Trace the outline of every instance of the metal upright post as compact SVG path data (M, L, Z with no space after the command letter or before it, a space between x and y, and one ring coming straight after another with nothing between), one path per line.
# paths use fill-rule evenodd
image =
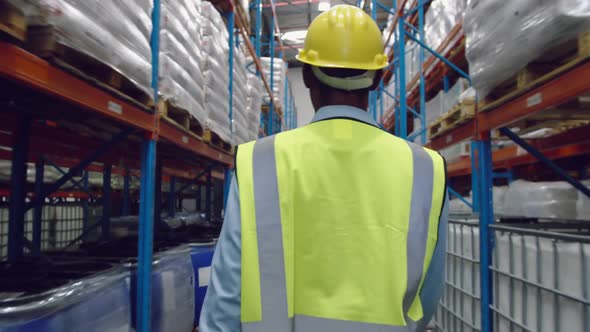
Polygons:
M154 206L154 224L156 230L161 230L162 224L161 218L162 210L162 182L163 168L161 160L158 160L158 157L156 155L157 161L156 159L155 179L155 183Z
M284 87L284 91L283 112L283 117L284 119L288 119L289 109L288 105L289 101L289 86L288 79L289 78L285 77ZM287 126L286 130L290 129L288 123L288 121L285 121L285 125ZM288 64L284 62L285 69L288 70Z
M479 154L480 144L476 141L472 141L471 144L470 155L471 153L471 163L472 175L471 173L472 181L472 197L473 195L472 204L472 209L473 213L479 213L480 199L480 172L477 172L477 160Z
M38 204L34 206L33 219L33 229L32 227L33 237L32 235L34 248L37 252L41 252L41 246L42 238L41 240L42 230L42 222L43 204ZM36 162L35 181L35 195L41 195L43 188L44 173L45 163L42 157Z
M492 185L492 161L491 146L488 134L484 139L474 141L477 146L477 163L474 172L478 172L479 187L480 221L480 272L481 316L482 332L493 332L493 311L490 306L493 304L493 274L491 269L492 259L492 254L494 246L494 235L493 231L490 227L494 222Z
M168 201L167 199L168 205L168 215L171 217L175 217L176 211L176 189L175 187L176 179L174 176L170 176L169 184Z
M407 139L407 105L406 86L406 82L405 43L405 20L401 14L398 20L398 47L399 51L398 58L399 102L399 110L398 114L399 124L399 137L403 139ZM403 8L399 10L403 15Z
M154 204L155 188L155 171L156 141L152 139L145 139L142 148L142 161L140 193L139 230L137 284L137 331L148 332L151 330L151 281L153 241Z
M425 79L423 67L425 55L424 47L419 47L419 65L420 71L419 94L420 103L419 105L420 109L421 137L421 143L426 145L427 137L426 123L425 90ZM418 31L420 40L424 43L426 43L425 37L424 24L424 0L418 0Z
M197 186L196 195L195 197L196 203L195 205L198 212L202 211L202 196L201 192L202 188L200 184L199 185L197 181Z
M137 326L136 331L141 332L150 332L152 319L151 310L151 286L153 238L154 201L155 179L156 147L156 138L153 133L146 133L150 136L145 137L142 145L140 199L138 250L137 275L136 310ZM158 99L159 55L160 15L160 0L153 0L152 25L151 44L152 60L152 88L154 92L154 101L157 106ZM154 117L156 124L158 120Z
M256 18L255 23L255 37L254 44L257 58L258 57L260 57L262 53L261 50L261 41L262 35L261 37L262 29L262 0L253 0L254 2Z
M229 117L230 129L233 137L233 84L234 62L234 41L235 37L234 33L235 27L235 17L234 10L233 7L227 15L227 27L229 34L228 42L229 46L229 54L228 58L229 70L229 82L228 86L229 94Z
M212 174L210 170L207 174L206 183L206 198L205 202L206 206L205 205L206 220L210 222L211 222L212 210L212 205L211 207L212 199Z
M268 116L268 136L272 135L274 132L273 124L274 110L274 50L274 19L270 19L270 32L269 39L270 37L269 46L270 68L270 86L271 92L269 109ZM268 0L272 2L274 0Z
M23 241L24 241L26 194L26 178L31 126L32 119L30 115L21 113L17 117L17 122L16 127L13 133L12 152L11 179L11 186L9 212L8 237L8 261L13 262L22 258L24 254Z
M86 198L85 197L82 201L83 207L83 228L84 232L88 229L89 225L89 204L90 196ZM88 193L89 191L88 178L88 172L87 170L83 170L83 180L82 178L84 192Z
M131 176L130 172L129 167L126 166L125 170L123 187L122 200L122 216L126 216L130 214L130 182Z
M110 237L110 221L112 210L112 197L111 178L112 166L109 164L104 164L103 175L102 205L103 210L102 213L102 239L107 241Z

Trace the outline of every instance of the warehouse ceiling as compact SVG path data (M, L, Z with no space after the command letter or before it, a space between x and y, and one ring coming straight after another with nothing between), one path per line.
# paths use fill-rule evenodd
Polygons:
M274 4L278 23L285 52L285 57L292 67L299 65L295 60L295 56L300 48L302 48L307 28L313 19L326 10L333 6L342 4L357 5L355 0L280 0ZM388 13L383 10L378 10L377 17L377 21L382 29L386 22ZM264 20L267 24L272 17L272 11L269 3L264 2ZM363 6L367 12L370 12L370 0ZM279 49L277 45L277 56ZM265 28L269 25L264 24Z

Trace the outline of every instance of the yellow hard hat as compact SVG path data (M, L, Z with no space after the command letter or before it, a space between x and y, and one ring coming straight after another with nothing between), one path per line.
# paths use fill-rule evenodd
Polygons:
M347 5L338 5L316 17L309 27L303 48L296 57L299 61L313 66L335 68L344 68L366 70L376 70L384 68L389 64L384 51L380 29L370 16L358 7Z

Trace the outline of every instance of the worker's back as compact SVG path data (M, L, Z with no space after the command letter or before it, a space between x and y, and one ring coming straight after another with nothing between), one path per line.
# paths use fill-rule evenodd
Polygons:
M297 129L242 146L238 150L237 167L242 223L242 325L244 330L261 331L260 324L271 326L270 331L327 331L334 327L339 331L349 331L343 324L355 324L350 331L398 331L407 331L407 318L418 321L422 316L422 307L417 294L437 242L438 224L444 199L445 186L444 163L438 154L395 137L370 124L351 118L328 118Z

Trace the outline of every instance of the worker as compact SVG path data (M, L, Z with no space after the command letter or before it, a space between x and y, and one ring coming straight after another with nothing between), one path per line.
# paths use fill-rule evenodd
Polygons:
M241 145L237 149L235 176L231 185L223 227L213 259L211 277L200 321L200 332L348 332L423 331L435 311L443 286L444 251L446 240L446 177L444 159L437 153L384 132L367 112L369 90L378 87L382 71L388 64L378 26L365 12L355 6L339 5L319 15L309 27L304 46L296 58L303 63L303 78L316 112L311 123L303 127Z

